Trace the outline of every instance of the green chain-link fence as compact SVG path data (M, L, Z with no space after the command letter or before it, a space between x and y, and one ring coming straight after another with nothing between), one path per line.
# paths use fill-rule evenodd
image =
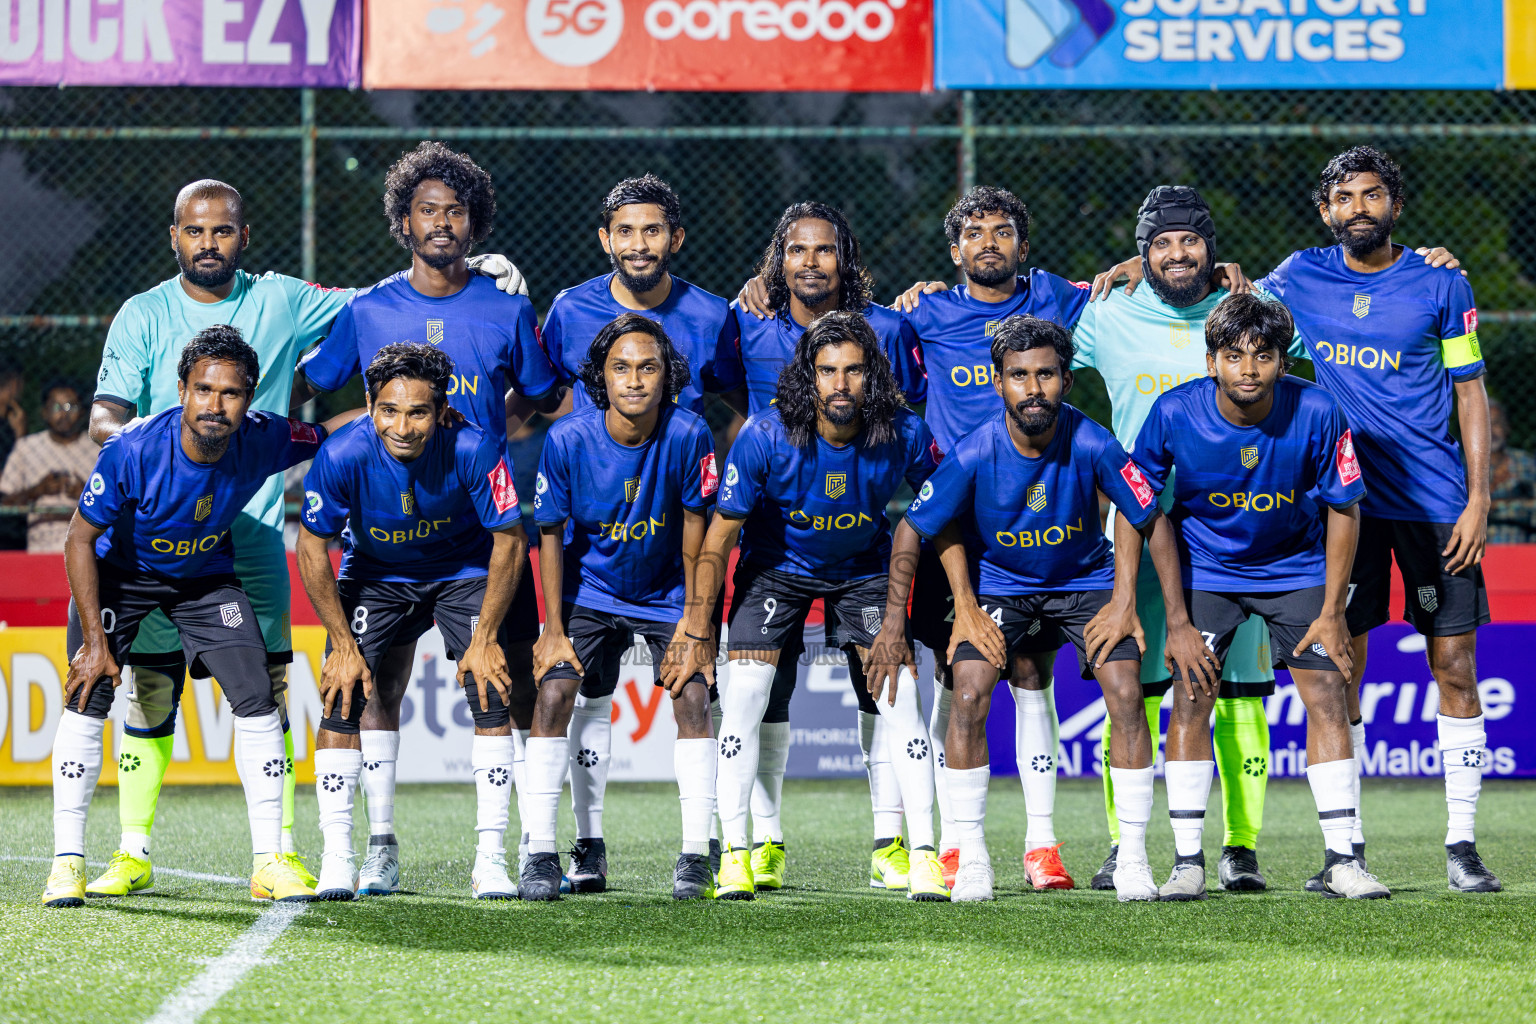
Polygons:
M1080 280L1134 252L1134 212L1150 186L1175 181L1199 186L1216 211L1219 256L1259 276L1295 248L1332 242L1307 197L1325 159L1349 145L1368 142L1389 151L1405 168L1409 196L1397 239L1451 248L1468 268L1479 301L1490 391L1506 400L1514 444L1536 443L1536 296L1536 236L1523 227L1536 217L1536 96L1524 92L1011 92L932 95L312 92L294 90L73 89L0 89L0 208L7 244L0 252L0 366L19 366L27 376L26 404L36 430L37 385L58 375L91 381L108 320L124 299L175 273L166 230L176 189L196 177L221 177L243 190L253 234L245 268L301 274L328 285L366 285L407 264L383 223L379 198L386 167L420 138L440 138L470 152L495 177L499 221L485 248L509 254L524 270L541 313L558 290L607 269L596 238L597 204L616 179L650 170L670 180L682 196L688 239L675 265L678 273L715 292L734 296L784 205L812 197L844 208L856 229L883 301L916 279L953 277L940 220L959 189L974 182L1004 184L1033 210L1031 263ZM1102 392L1086 381L1077 401L1103 416Z

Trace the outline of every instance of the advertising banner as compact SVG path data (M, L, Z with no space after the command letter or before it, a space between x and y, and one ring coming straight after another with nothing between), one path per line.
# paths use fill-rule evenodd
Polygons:
M936 79L939 88L1133 88L1137 89L1226 88L1498 88L1504 79L1502 0L936 0Z
M95 0L0 0L0 85L184 85L356 87L360 82L360 0Z
M932 0L482 0L368 0L363 81L366 88L759 91L926 91L932 88Z
M1367 775L1400 777L1440 775L1436 733L1437 690L1425 661L1423 637L1396 623L1373 632L1361 705L1368 740L1363 766ZM0 785L49 785L52 738L63 710L64 630L61 626L0 629ZM401 715L402 739L398 779L403 782L472 782L469 748L474 725L436 630L422 637ZM858 741L857 704L842 654L824 652L804 659L791 706L791 742L788 774L794 777L862 777L865 773ZM1486 625L1479 631L1478 668L1490 752L1484 773L1498 777L1536 777L1536 701L1520 706L1515 684L1536 638L1536 623ZM676 726L667 694L656 686L642 647L625 659L614 698L611 777L615 781L671 780ZM169 783L239 784L232 758L233 719L213 680L190 680L177 723ZM1069 646L1059 654L1055 688L1060 725L1059 773L1068 777L1099 775L1104 704L1096 684L1076 678L1075 655ZM295 661L290 674L289 705L299 783L312 783L312 738L322 717L318 681L325 635L319 626L294 627ZM1280 672L1275 695L1265 701L1271 732L1270 775L1299 778L1305 775L1305 711L1287 673ZM1015 774L1013 708L1005 685L994 694L988 733L993 774ZM102 783L116 784L116 759L128 680L113 709ZM807 650L821 651L819 626L806 630ZM932 694L926 682L920 684L924 709L931 707ZM919 679L931 679L931 668L923 661Z

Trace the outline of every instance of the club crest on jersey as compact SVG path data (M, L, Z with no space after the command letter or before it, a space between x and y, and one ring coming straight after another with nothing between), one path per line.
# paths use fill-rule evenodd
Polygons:
M1417 591L1417 595L1420 606L1426 612L1435 612L1438 607L1438 598L1437 589L1433 586L1420 586Z
M219 608L222 624L231 629L238 628L243 622L243 616L238 601L222 604Z
M1260 457L1259 449L1255 446L1245 446L1240 449L1240 460L1243 467L1250 469L1258 464Z
M624 499L626 503L633 503L637 499L639 490L640 478L638 476L624 480Z
M846 491L847 473L827 473L825 480L825 493L828 498L836 499L842 496Z
M1045 485L1041 482L1037 482L1028 489L1027 496L1027 504L1030 511L1041 512L1047 505L1047 498Z
M1362 319L1366 317L1370 311L1371 299L1370 295L1356 293L1354 297L1352 313L1356 317Z
M1191 332L1191 325L1187 322L1175 321L1170 323L1170 344L1176 349L1183 350L1190 342L1192 337Z
M863 624L866 632L872 634L878 633L882 625L882 610L877 607L869 606L862 609Z
M416 503L414 495L412 491L409 490L400 492L400 498L402 510L402 514L409 516L414 515L416 510Z
M444 339L444 321L440 319L428 319L426 322L426 337L427 343L436 346L441 344Z
M984 336L988 338L994 337L1002 322L999 320L987 320L984 326Z
M198 499L195 507L194 516L195 521L203 521L210 515L212 510L214 497L211 493L203 496Z

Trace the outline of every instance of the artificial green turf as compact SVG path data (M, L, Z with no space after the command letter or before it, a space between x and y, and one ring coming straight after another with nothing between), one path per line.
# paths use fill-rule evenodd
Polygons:
M789 888L748 903L675 904L669 896L679 817L673 786L613 785L606 800L612 892L548 904L478 903L467 897L475 797L469 786L402 786L396 809L408 895L309 906L267 952L267 960L215 1006L204 1021L695 1021L1221 1021L1528 1021L1536 1010L1536 787L1518 782L1486 782L1479 817L1479 847L1507 887L1501 895L1467 896L1446 892L1442 846L1444 805L1439 781L1367 781L1366 810L1371 868L1395 891L1392 901L1351 902L1304 895L1299 885L1319 864L1321 840L1307 786L1294 781L1272 782L1259 859L1273 886L1268 894L1213 895L1204 903L1119 905L1111 892L1022 892L1023 801L1014 780L994 781L988 821L1000 899L981 905L918 904L868 888L868 790L860 783L789 782L785 795ZM241 887L157 876L157 895L88 903L81 911L44 910L36 904L46 864L0 860L0 1020L141 1021L248 927L260 909ZM184 788L166 792L155 840L158 865L237 876L248 870L245 818L237 790ZM1067 867L1084 886L1106 850L1098 783L1075 779L1061 784L1056 823ZM0 855L44 857L49 853L50 807L46 790L0 790ZM90 857L104 861L115 841L115 790L103 789L90 816ZM1173 851L1160 799L1149 844L1156 873L1165 874ZM300 790L300 840L306 850L318 850L314 795ZM1213 874L1221 838L1217 795L1205 846Z

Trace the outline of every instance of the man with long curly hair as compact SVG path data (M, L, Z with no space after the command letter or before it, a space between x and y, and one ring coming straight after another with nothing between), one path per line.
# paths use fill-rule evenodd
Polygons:
M758 767L761 725L778 663L789 638L802 630L812 601L821 598L849 657L850 674L864 710L879 714L888 728L890 749L905 751L896 768L912 847L908 897L921 900L948 900L933 840L933 775L926 730L909 669L883 706L867 692L862 667L886 614L888 569L892 557L914 559L916 551L893 553L885 507L904 482L918 488L936 466L931 433L916 414L907 409L881 346L868 322L856 312L836 311L819 317L799 340L794 358L782 373L774 407L744 425L730 453L715 517L701 551L694 599L684 620L683 671L712 662L710 611L730 552L745 528L730 615L730 684L722 694L717 790L725 845L716 894L727 899L752 899L756 889L747 834L748 799ZM910 666L910 649L897 658Z
M695 585L694 569L718 483L713 435L704 419L674 402L691 377L689 366L658 323L639 313L626 313L603 328L591 344L579 375L591 405L554 423L544 444L536 485L535 514L541 533L540 564L547 623L534 651L539 693L527 757L530 852L518 889L523 900L559 899L562 875L556 850L557 807L568 763L567 735L579 691L590 699L611 698L618 685L621 661L639 633L650 647L657 685L667 687L678 729L673 758L682 811L682 847L673 876L675 899L710 898L715 890L709 856L717 769L711 733L710 666L682 675L673 656L683 639L680 622ZM606 850L603 846L598 870L570 878L573 892L606 889ZM600 832L589 845L603 844Z
M729 382L745 389L751 414L760 414L773 404L781 370L791 361L798 341L815 318L834 309L858 313L868 320L889 360L897 382L910 404L922 403L926 395L926 379L916 357L917 338L901 314L872 302L872 278L863 264L858 241L842 211L818 202L799 202L785 208L759 263L757 275L744 290L759 295L764 312L751 312L757 304L744 297L734 305L739 336L735 348L722 355L720 373ZM803 637L792 636L785 647L761 728L761 754L751 802L754 876L759 888L782 887L787 864L780 800L790 747L789 701L795 685L794 667L803 652ZM908 871L907 851L900 841L901 803L889 756L873 739L879 725L876 715L858 712L860 744L871 787L875 842L871 876L894 886ZM828 633L828 647L839 646L837 638Z
M308 383L323 391L335 391L370 364L384 345L400 342L427 343L451 357L455 372L446 389L448 404L506 449L509 395L522 397L540 411L554 411L562 397L557 373L539 343L534 309L525 295L501 293L489 278L472 273L467 263L471 249L491 233L497 204L490 175L468 156L430 140L403 155L387 174L382 205L391 234L412 256L411 266L358 293L340 312L327 338L300 366ZM399 891L399 851L393 823L394 781L399 745L399 709L414 659L414 642L399 645L386 656L378 674L381 699L369 702L361 721L362 778L370 824L370 851L360 871L359 894L385 894ZM530 727L534 694L531 651L540 626L530 569L525 562L521 581L506 616L507 656L513 679L511 736L478 736L472 759L476 780L502 770L521 776L521 748Z

